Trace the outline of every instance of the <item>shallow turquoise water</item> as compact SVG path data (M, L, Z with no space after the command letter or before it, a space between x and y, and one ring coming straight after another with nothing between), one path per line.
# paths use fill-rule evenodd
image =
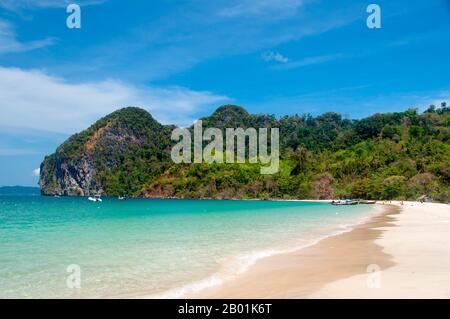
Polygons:
M259 258L309 244L322 237L344 230L350 225L372 213L367 206L336 207L321 203L279 202L265 201L153 200L136 199L124 201L106 199L101 203L93 203L84 198L22 197L0 196L0 298L28 297L37 298L65 297L76 298L156 296L179 297L184 292L218 284L244 271ZM66 282L69 275L67 267L74 264L80 267L81 288L69 288Z

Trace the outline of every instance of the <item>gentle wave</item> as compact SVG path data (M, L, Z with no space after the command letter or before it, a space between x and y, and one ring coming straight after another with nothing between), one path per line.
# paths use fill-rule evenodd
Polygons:
M252 252L237 256L226 262L221 266L219 271L205 278L195 282L190 283L180 287L171 289L164 292L145 296L146 299L179 299L196 294L206 289L220 286L234 279L247 271L258 261L262 259L277 255L292 253L315 245L325 239L343 234L352 231L357 226L365 223L374 217L381 214L384 211L382 207L374 206L369 211L367 216L362 217L353 223L349 224L341 224L337 226L338 229L329 234L325 235L313 240L306 244L289 248L281 249L270 249Z

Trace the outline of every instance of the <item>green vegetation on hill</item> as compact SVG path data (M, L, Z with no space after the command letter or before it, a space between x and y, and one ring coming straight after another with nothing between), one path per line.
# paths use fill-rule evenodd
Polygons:
M56 152L45 159L41 166L40 186L44 194L79 195L90 195L100 193L115 196L126 194L130 195L140 190L143 184L153 177L163 172L165 168L170 162L170 135L173 127L160 124L145 110L133 107L129 107L118 110L101 119L86 130L71 137L57 148Z
M88 186L83 186L84 194L101 191L109 196L122 194L151 197L222 198L339 198L346 197L376 199L416 199L423 195L431 195L435 200L446 201L450 200L450 108L444 103L439 107L431 107L421 114L413 108L403 112L379 114L360 120L349 120L336 113L327 113L320 116L300 115L286 116L279 119L267 114L251 115L242 107L231 105L222 106L210 116L202 119L204 129L214 126L223 130L228 127L279 127L281 152L280 171L273 175L261 175L259 164L174 164L170 158L170 136L173 126L164 126L156 122L146 111L135 108L122 109L100 120L87 130L72 137L58 149L56 153L44 160L41 180L49 180L60 187L53 188L51 182L43 193L64 193L66 183L62 183L62 176L72 175L78 184L83 184L83 176L67 169L67 163L79 163L81 158L88 157L92 165L93 176Z
M251 115L241 108L234 106L221 107L212 116L202 119L204 127L280 127L282 153L279 173L272 175L261 175L257 164L205 164L172 165L164 174L149 182L140 194L146 196L204 198L321 198L346 197L376 199L416 199L420 196L426 194L433 196L436 200L447 201L450 197L449 183L450 179L450 109L444 105L440 108L431 108L421 115L414 109L396 113L378 114L362 120L347 120L335 113L327 113L318 117L293 115L278 119L268 115Z

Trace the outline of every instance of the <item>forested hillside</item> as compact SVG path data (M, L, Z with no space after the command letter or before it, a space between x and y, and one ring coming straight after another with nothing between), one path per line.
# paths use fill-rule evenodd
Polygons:
M409 109L403 112L378 114L359 120L345 119L337 113L328 113L315 117L308 115L296 115L279 118L266 114L252 115L241 107L232 105L222 106L210 116L202 119L204 128L211 127L222 128L279 127L281 152L280 171L272 175L260 175L259 164L174 164L170 158L170 136L173 126L164 126L156 122L146 111L136 108L122 109L99 121L86 131L76 135L59 147L56 153L46 158L41 168L41 186L44 194L85 195L99 193L113 196L122 195L149 197L216 198L341 198L345 197L375 199L416 199L423 195L429 195L440 201L448 201L450 196L450 109L444 102L440 107L431 106L426 112L420 113L415 109ZM89 176L88 184L84 176Z

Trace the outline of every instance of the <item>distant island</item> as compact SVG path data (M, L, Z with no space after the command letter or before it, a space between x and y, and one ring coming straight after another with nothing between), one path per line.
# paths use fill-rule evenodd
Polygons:
M36 187L15 186L3 186L5 187L0 187L0 196L5 195L14 195L27 196L25 195L34 196L42 194L40 188Z
M430 196L437 201L447 202L450 198L450 108L444 103L439 107L431 106L422 114L416 109L409 109L403 112L378 114L358 120L346 119L336 113L328 113L315 117L308 115L295 115L278 118L267 114L249 114L244 108L234 105L226 105L219 108L210 116L202 118L204 127L228 128L271 127L280 127L280 171L273 175L260 175L259 164L174 164L169 156L173 143L170 138L174 125L161 125L145 110L133 107L122 108L101 119L86 130L71 137L58 148L55 153L46 157L41 165L40 187L43 195L89 196L99 194L107 196L127 196L153 198L265 199L271 198L290 199L316 199L349 198L415 200L425 195Z

